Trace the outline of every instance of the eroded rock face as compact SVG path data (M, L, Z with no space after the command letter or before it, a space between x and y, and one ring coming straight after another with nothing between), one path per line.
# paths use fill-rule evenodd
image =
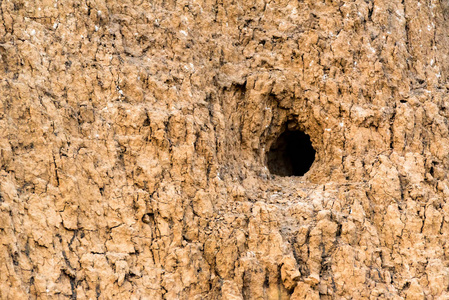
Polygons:
M448 154L449 2L441 1L231 1L13 1L1 1L0 12L0 233L0 299L52 298L103 299L412 299L449 298L448 247L449 221ZM286 128L302 131L309 136L316 153L312 168L303 177L273 176L266 166L267 152Z

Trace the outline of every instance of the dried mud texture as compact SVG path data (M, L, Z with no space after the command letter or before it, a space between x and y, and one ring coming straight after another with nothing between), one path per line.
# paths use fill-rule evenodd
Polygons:
M258 1L52 1L5 0L0 2L0 299L436 299L449 298L449 182L447 177L449 148L448 118L449 112L449 4L446 0ZM286 126L307 132L316 150L316 158L309 172L303 177L272 176L266 166L266 153Z

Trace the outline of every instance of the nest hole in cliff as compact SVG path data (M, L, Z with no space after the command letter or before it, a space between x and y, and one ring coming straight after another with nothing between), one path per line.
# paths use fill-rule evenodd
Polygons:
M271 174L282 176L302 176L308 172L314 161L316 152L312 145L309 135L302 131L298 130L290 130L287 128L273 143L267 155L267 166Z

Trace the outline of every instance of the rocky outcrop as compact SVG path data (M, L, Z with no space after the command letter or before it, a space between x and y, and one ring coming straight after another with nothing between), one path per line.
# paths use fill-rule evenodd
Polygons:
M449 229L448 133L449 97L449 4L446 0L412 1L178 1L34 1L0 1L0 254L0 299L280 299L443 299L449 297L448 241ZM267 168L267 154L285 130L305 132L316 152L312 166L304 176L277 176Z

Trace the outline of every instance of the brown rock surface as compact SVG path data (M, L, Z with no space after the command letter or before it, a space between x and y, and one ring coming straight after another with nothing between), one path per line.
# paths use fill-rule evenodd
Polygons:
M263 1L215 1L3 0L0 5L0 299L449 299L449 182L447 177L449 148L449 4L448 0ZM309 135L317 155L311 169L303 176L273 176L266 166L267 151L286 127L302 130Z

